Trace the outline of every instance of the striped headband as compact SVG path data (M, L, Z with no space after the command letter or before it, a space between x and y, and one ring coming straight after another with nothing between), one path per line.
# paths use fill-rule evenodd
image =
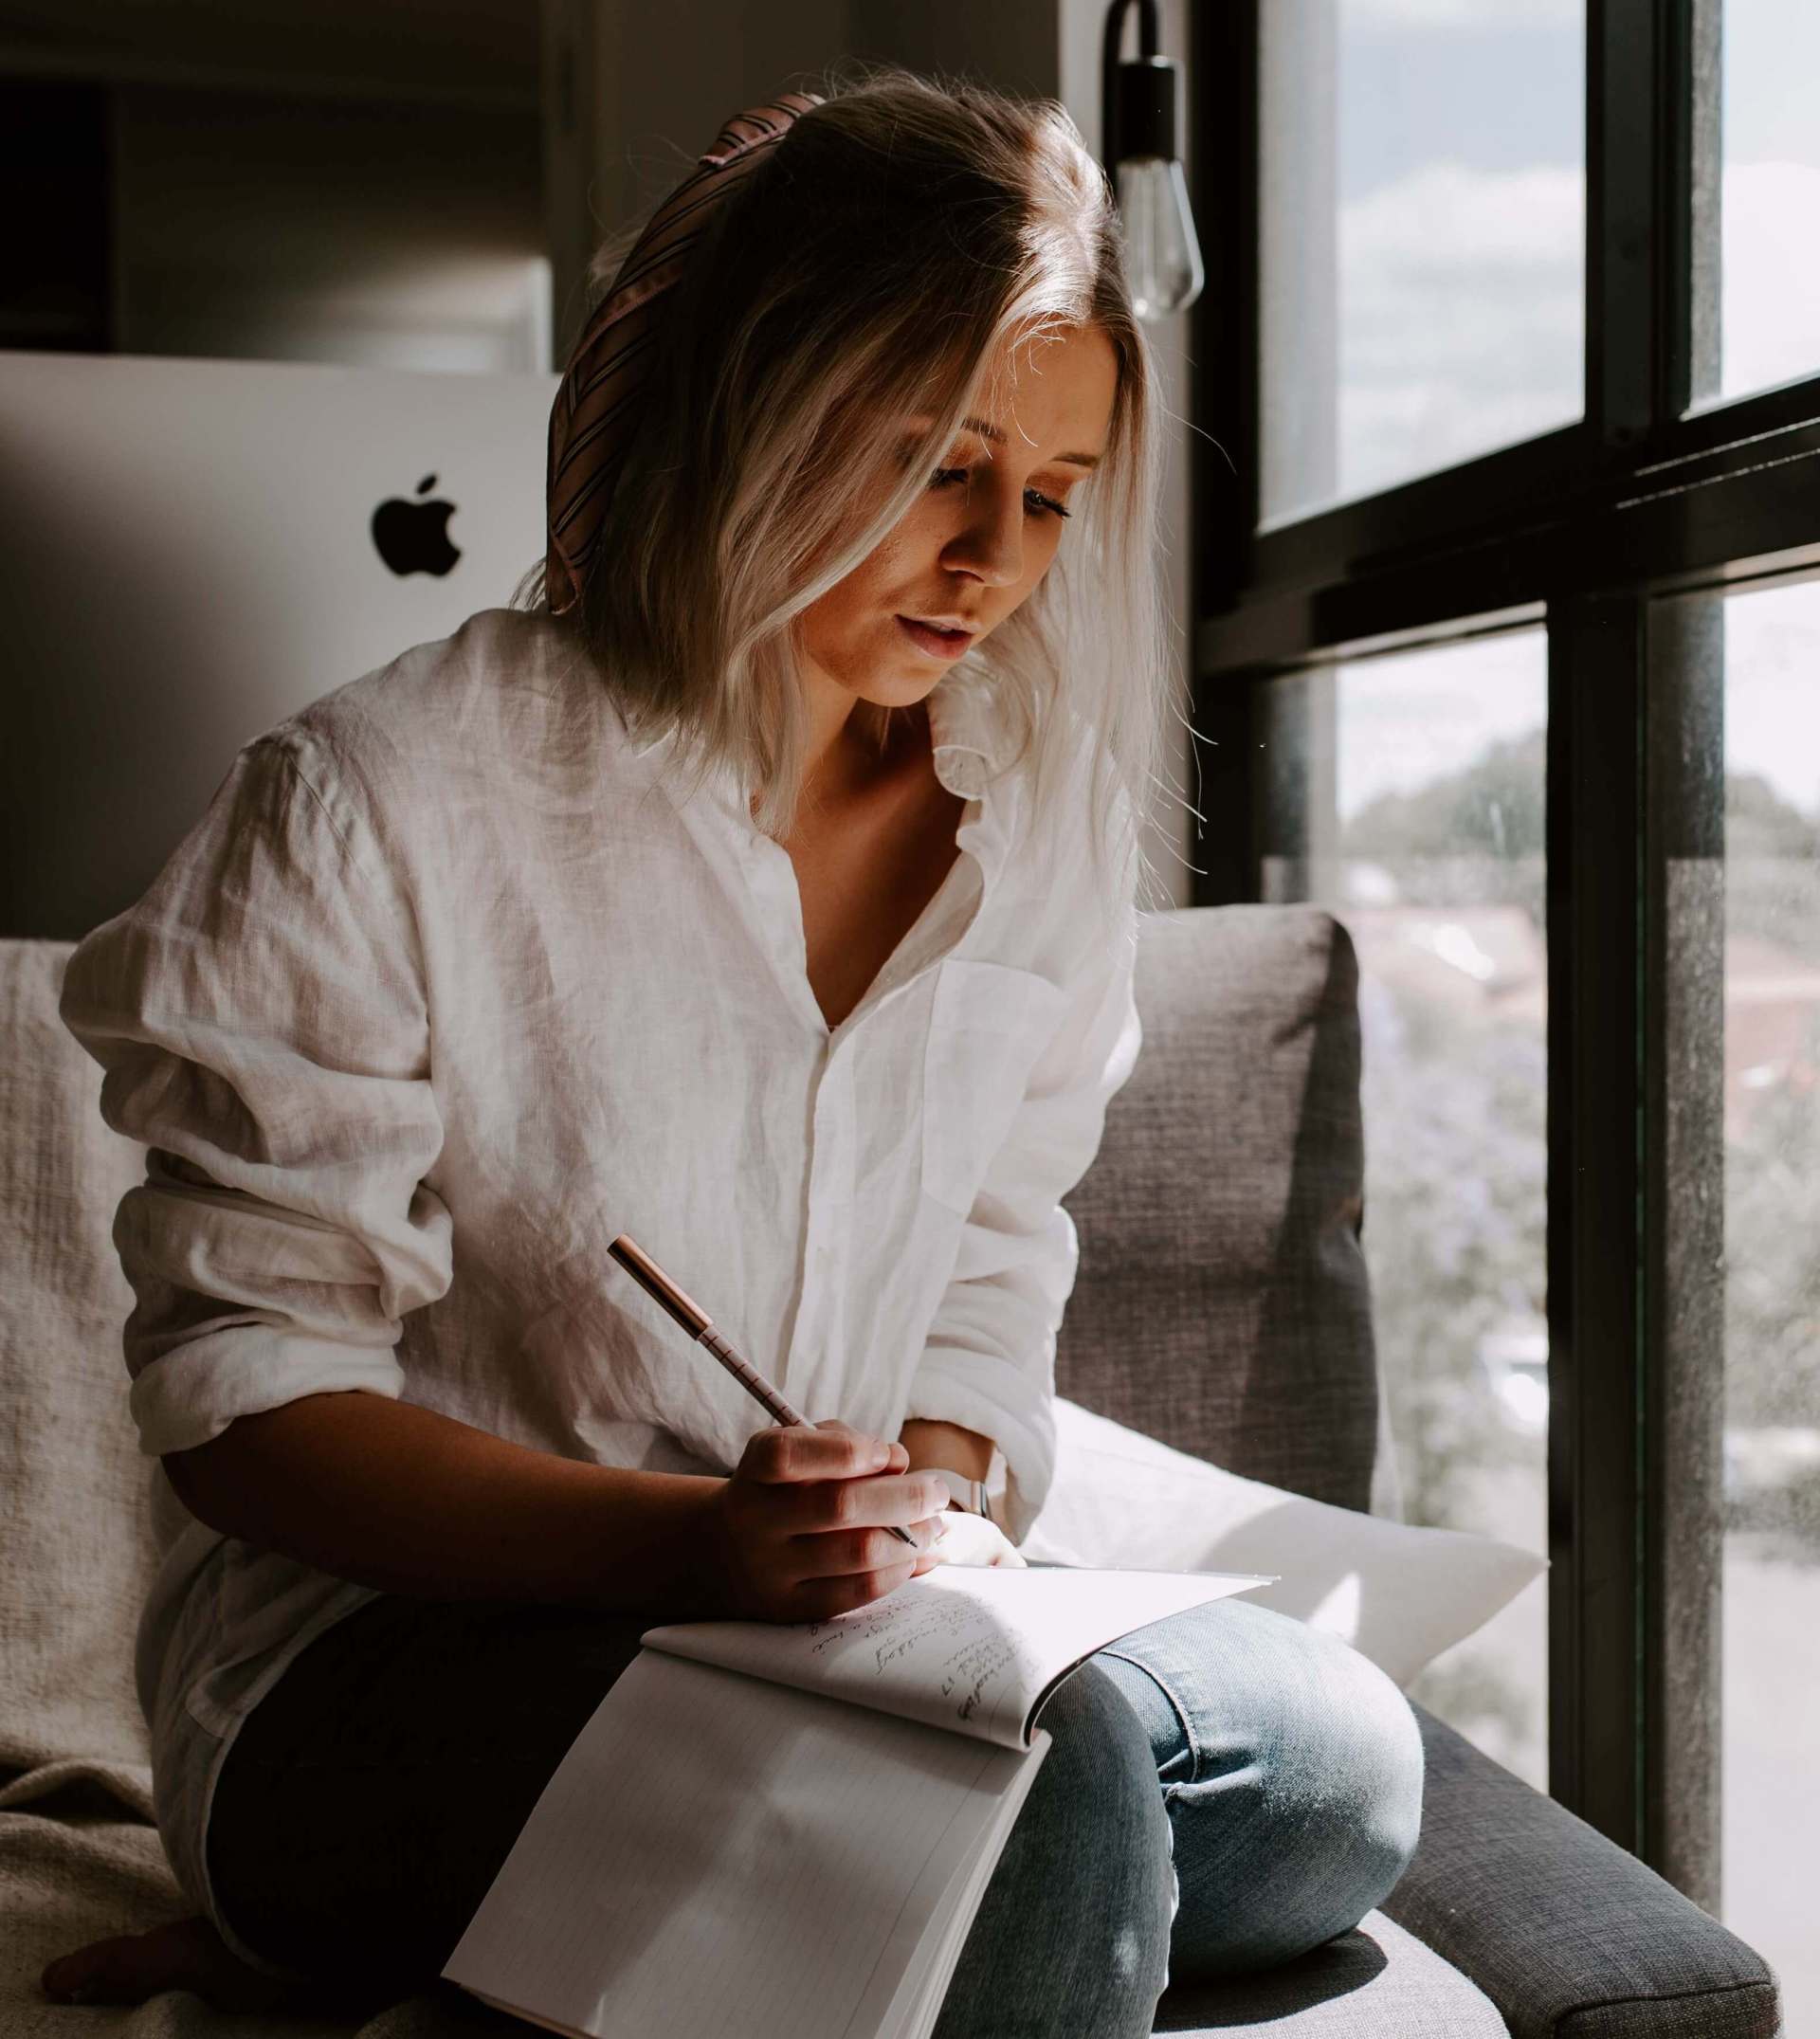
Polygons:
M569 362L551 412L547 478L548 542L544 579L551 612L563 615L578 601L626 446L635 427L637 391L651 365L662 297L684 271L688 252L714 220L716 208L739 186L804 111L824 102L822 94L789 91L728 120L713 147L659 208L615 275L611 287L591 316Z

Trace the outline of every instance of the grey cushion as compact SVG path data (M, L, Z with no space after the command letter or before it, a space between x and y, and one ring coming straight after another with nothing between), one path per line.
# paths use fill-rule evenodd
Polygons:
M1344 926L1318 906L1244 906L1173 910L1140 917L1136 995L1146 1036L1135 1071L1109 1109L1100 1154L1066 1203L1079 1232L1082 1265L1057 1344L1058 1391L1072 1400L1234 1472L1338 1505L1369 1507L1378 1393L1367 1274L1359 1238L1364 1178L1356 956Z
M1255 1975L1172 1984L1158 2006L1153 2030L1157 2034L1251 2033L1277 2039L1508 2039L1507 2027L1489 1999L1467 1978L1379 1911L1373 1911L1354 1929L1289 1963Z
M1555 1801L1537 1793L1418 1705L1427 1758L1423 1830L1416 1857L1382 1907L1389 1916L1473 1978L1496 2004L1516 2039L1770 2039L1780 2030L1774 1974L1751 1948L1633 1856Z

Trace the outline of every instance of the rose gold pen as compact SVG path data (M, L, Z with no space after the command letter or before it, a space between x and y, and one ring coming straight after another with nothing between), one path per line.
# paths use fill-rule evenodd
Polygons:
M710 1317L684 1292L627 1235L621 1234L610 1243L607 1250L697 1342L709 1351L767 1410L776 1423L783 1425L807 1425L809 1421L714 1328ZM901 1540L917 1549L916 1539L900 1525L885 1525Z

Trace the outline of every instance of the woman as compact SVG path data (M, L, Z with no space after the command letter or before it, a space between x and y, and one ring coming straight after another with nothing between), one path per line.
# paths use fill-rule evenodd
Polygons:
M158 1486L167 1556L138 1636L161 1834L201 1917L53 1963L46 1988L120 2002L183 1985L229 2009L376 2002L433 1982L551 1773L654 1618L804 1619L861 1607L941 1562L1012 1563L1053 1476L1053 1348L1076 1260L1063 1197L1084 1172L1140 1042L1132 991L1139 811L1159 756L1168 667L1154 578L1157 403L1104 181L1062 108L883 68L741 114L647 222L603 252L597 302L552 413L550 540L539 589L333 694L249 746L144 901L85 939L68 968L64 1017L105 1069L104 1116L152 1153L115 1230L138 1302L125 1334L135 1419L184 1506ZM1082 1666L1044 1712L1054 1741L961 1955L937 2032L1146 2034L1168 1978L1278 1962L1351 1927L1395 1884L1417 1839L1423 1752L1408 1702L1365 1658L1240 1597L1143 1629ZM604 1250L624 1230L648 1248L819 1423L778 1429L658 1312Z

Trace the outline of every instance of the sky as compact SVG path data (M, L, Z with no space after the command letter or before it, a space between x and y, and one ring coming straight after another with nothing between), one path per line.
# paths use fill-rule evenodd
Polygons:
M1266 503L1266 516L1284 516L1373 491L1569 424L1581 415L1583 331L1583 0L1338 0L1337 118L1338 391L1335 472L1308 501ZM1722 53L1721 374L1718 396L1731 396L1820 372L1820 264L1811 254L1820 209L1820 0L1726 0ZM1345 667L1340 806L1349 814L1381 791L1416 785L1542 720L1544 660L1539 631ZM1727 751L1730 769L1760 772L1783 798L1820 816L1820 583L1732 597L1727 606Z

